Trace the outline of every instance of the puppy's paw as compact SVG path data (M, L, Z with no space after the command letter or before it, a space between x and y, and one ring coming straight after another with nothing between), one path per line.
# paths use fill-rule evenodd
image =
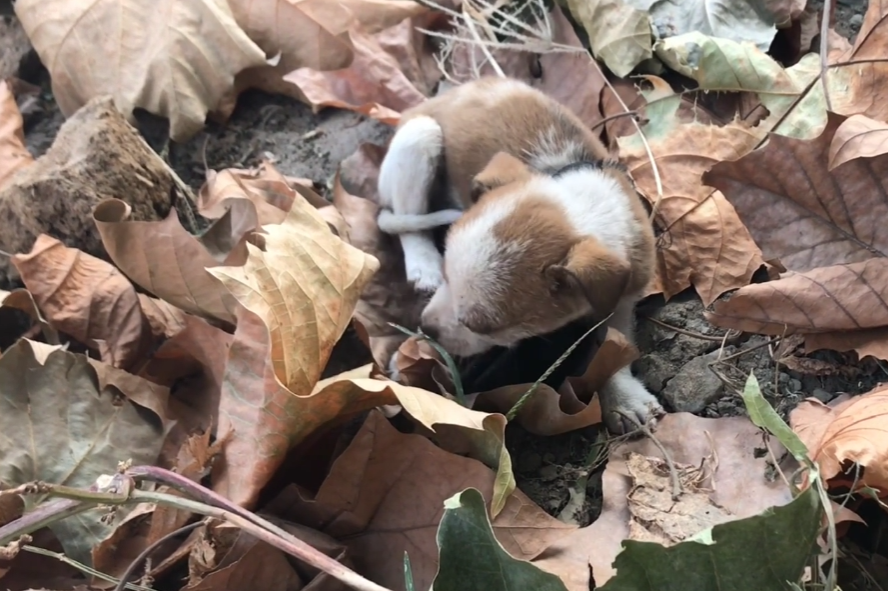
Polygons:
M638 428L634 421L646 425L652 429L656 426L656 420L666 414L665 410L655 396L649 392L640 382L631 377L621 380L617 383L610 383L602 390L601 401L603 419L609 431L616 434L625 434L634 431Z
M436 260L427 260L420 264L407 266L406 271L406 279L413 284L415 289L420 292L433 294L444 281L442 269L442 264L440 258Z
M388 375L389 379L396 382L400 382L401 375L397 365L397 363L400 353L397 349L392 355L387 365Z

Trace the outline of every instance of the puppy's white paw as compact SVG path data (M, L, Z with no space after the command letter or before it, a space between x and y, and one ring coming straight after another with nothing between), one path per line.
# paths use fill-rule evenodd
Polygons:
M397 366L397 362L400 355L400 353L397 349L392 355L387 365L388 376L392 381L399 382L401 376Z
M417 291L421 292L434 293L444 281L442 272L440 266L436 267L422 267L411 269L407 268L407 278L414 286Z
M638 428L633 419L639 423L645 424L652 429L656 426L656 420L666 414L664 409L656 397L652 394L635 378L627 370L614 376L602 390L600 399L604 421L610 431L617 434L623 434L631 432Z
M413 284L418 291L433 293L444 282L443 273L443 258L430 237L417 234L407 234L401 236L403 250L406 279Z

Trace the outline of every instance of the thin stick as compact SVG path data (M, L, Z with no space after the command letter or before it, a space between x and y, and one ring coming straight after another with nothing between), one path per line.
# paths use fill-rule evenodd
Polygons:
M822 8L820 50L820 58L821 66L820 77L823 87L824 96L828 112L833 110L827 81L828 63L828 42L829 26L831 19L832 0L825 0Z
M480 42L480 47L488 62L494 70L498 77L504 78L506 77L503 71L491 53L487 45L482 41L474 23L474 19L470 18L466 13L466 7L463 7L464 21L466 23L467 27L475 39Z
M644 319L676 333L702 340L717 342L722 342L731 334L730 330L722 335L707 335L683 329L669 324L649 316L645 316ZM739 332L734 338L740 334Z
M773 337L767 341L758 344L748 348L743 349L733 354L723 358L715 360L709 363L710 366L719 363L723 363L742 356L748 353L767 346L781 339L778 335L777 337Z
M627 116L636 117L638 116L639 112L634 110L626 112L614 114L604 118L594 124L590 126L590 130L594 130L600 127L613 120L625 117Z
M654 435L650 428L645 424L641 423L638 419L631 415L618 410L620 414L631 422L649 438L658 448L663 455L669 471L670 479L672 486L672 500L677 501L680 497L683 491L678 472L670 455L662 444Z
M128 584L127 582L134 572L138 568L150 557L150 555L166 542L184 533L190 532L198 527L206 525L206 520L202 520L179 528L169 533L157 540L142 551L129 565L121 577L114 591L123 591Z
M61 562L69 565L85 574L95 577L113 584L117 584L120 580L74 560L61 553L50 551L39 547L28 545L23 545L22 550L32 553L53 558ZM134 591L156 591L149 587L128 583L124 588Z

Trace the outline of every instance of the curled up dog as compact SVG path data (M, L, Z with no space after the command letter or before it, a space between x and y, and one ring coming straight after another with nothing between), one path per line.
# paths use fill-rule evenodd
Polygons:
M599 139L568 109L522 82L500 78L485 78L456 87L405 112L381 166L378 188L382 208L378 221L381 231L400 235L407 279L419 290L432 295L422 314L422 329L454 356L474 356L497 346L510 347L529 337L547 334L581 318L611 316L608 324L632 339L634 307L654 273L654 235L645 210L624 167L611 159ZM631 431L633 420L648 424L665 411L627 367L617 372L599 392L606 425L614 432ZM451 223L443 256L437 249L430 229ZM442 187L450 207L437 207L432 197Z

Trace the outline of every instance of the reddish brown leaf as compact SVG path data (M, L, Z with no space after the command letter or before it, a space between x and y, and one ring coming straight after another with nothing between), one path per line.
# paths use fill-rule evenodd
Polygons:
M871 356L879 359L888 360L888 327L879 327L879 328L855 331L847 331L824 333L805 334L805 347L808 352L824 349L830 349L840 351L856 351L860 358Z
M861 263L816 268L804 273L795 273L776 281L750 285L736 292L727 300L716 303L712 312L705 314L711 322L722 327L773 335L867 329L888 326L888 258L874 258Z
M361 30L353 29L348 34L355 47L355 59L347 69L324 72L302 67L284 76L285 80L294 84L300 89L316 113L322 108L331 106L356 111L387 123L397 123L402 111L425 100L425 96L413 85L400 69L398 62L394 57L384 51L375 37Z
M883 220L888 219L888 202L885 198L885 188L888 184L888 155L865 159L856 159L829 170L829 152L835 133L846 118L830 113L827 127L817 139L806 141L771 134L767 145L736 161L719 163L703 178L706 182L722 190L734 206L767 258L777 258L790 271L806 271L817 267L860 262L875 256L888 257L888 232L884 231Z
M888 495L888 388L881 387L860 396L851 398L831 408L816 400L805 400L791 415L792 427L807 446L810 456L820 467L822 476L834 486L859 488L868 486ZM863 469L855 476L855 471L845 472L842 466L847 462L853 462Z
M494 473L478 461L445 452L420 435L402 435L392 427L379 412L373 411L351 444L337 460L313 501L296 500L285 515L291 520L310 524L347 544L358 571L377 583L392 589L403 587L403 558L405 550L410 556L416 589L428 589L435 575L438 555L435 537L446 499L467 487L477 488L489 502L494 485ZM508 498L505 508L493 521L494 533L507 551L518 559L532 560L546 547L572 531L574 527L562 523L547 515L517 490Z
M877 120L888 121L888 101L881 100L888 92L888 0L874 0L868 3L868 8L853 47L846 51L831 51L829 57L830 67L826 73L829 79L832 90L830 97L832 108L835 112L850 116L860 114Z
M37 304L51 325L81 342L99 349L105 362L116 367L127 368L140 361L150 350L153 344L153 337L150 325L142 310L139 299L133 286L118 270L108 263L75 249L69 248L54 238L41 234L37 239L30 253L14 255L11 259Z
M17 170L33 162L33 158L24 145L23 121L14 97L6 81L0 79L0 187L2 187Z

